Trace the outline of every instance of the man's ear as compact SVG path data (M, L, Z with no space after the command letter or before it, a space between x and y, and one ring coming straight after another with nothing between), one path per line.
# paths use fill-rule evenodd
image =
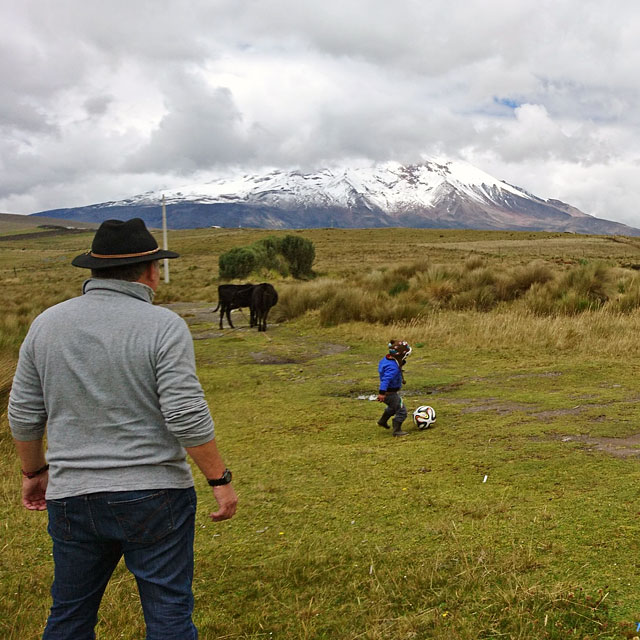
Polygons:
M157 261L151 261L147 263L146 264L146 269L145 274L147 277L152 278L154 274L154 272L156 268Z
M157 282L154 271L155 267L154 264L158 261L151 261L143 264L145 264L144 270L141 274L137 281L152 287L153 288Z

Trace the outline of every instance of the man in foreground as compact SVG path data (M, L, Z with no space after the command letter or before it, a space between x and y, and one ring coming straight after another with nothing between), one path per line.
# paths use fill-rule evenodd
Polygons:
M196 497L185 450L208 480L220 509L209 516L215 521L232 518L238 499L214 439L214 425L196 373L192 340L185 322L173 312L151 304L160 279L159 259L179 257L177 253L161 250L141 219L105 221L96 232L91 251L74 258L72 265L92 269L92 277L83 284L83 295L51 307L35 319L21 348L9 403L9 422L23 470L22 503L27 509L48 511L54 561L53 602L43 638L47 640L93 640L98 608L109 578L122 556L137 582L149 640L198 638L192 619L193 544ZM42 445L46 426L47 458Z

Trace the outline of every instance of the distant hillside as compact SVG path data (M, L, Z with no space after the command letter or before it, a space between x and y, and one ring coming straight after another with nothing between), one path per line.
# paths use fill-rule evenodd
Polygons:
M77 229L96 229L99 223L80 221L71 221L67 219L48 217L35 217L27 215L23 215L4 213L0 213L0 235L22 231L29 232L43 232L47 230L45 227L55 227L68 229L72 228Z

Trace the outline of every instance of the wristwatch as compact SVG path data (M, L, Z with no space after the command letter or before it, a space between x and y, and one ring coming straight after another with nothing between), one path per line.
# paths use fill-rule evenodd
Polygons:
M211 486L220 486L228 484L232 481L232 473L229 469L225 469L225 470L221 477L217 479L207 479L208 484Z

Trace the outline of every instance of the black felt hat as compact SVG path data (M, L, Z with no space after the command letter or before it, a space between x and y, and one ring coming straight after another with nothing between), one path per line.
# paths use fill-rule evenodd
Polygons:
M106 220L100 225L93 239L91 250L74 258L71 265L83 268L98 269L151 261L159 259L180 257L178 253L160 249L155 239L146 227L144 221L138 217L127 221L115 220Z

